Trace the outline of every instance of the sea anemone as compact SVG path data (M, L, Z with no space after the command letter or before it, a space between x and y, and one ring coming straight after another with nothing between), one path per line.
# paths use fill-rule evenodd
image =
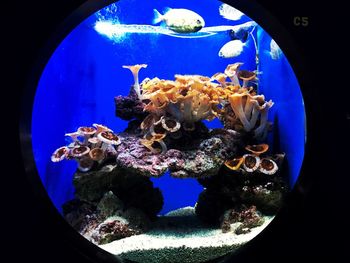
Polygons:
M90 158L95 161L100 161L104 159L105 158L105 154L104 150L103 150L100 148L96 148L92 149L89 153Z
M258 156L250 154L247 154L243 155L243 157L244 161L243 162L243 167L245 171L249 172L253 172L257 170L259 168L261 160L260 159Z
M84 136L84 143L88 143L87 142L93 135L94 134L96 133L96 129L93 127L88 127L82 126L84 127L79 127L77 131L79 133L83 136Z
M246 115L244 109L244 102L246 102L248 95L247 93L232 93L228 98L230 104L232 109L235 114L235 116L237 116L243 125L243 126L246 131L250 131L252 128L252 126L250 122L249 116Z
M256 75L256 73L251 71L243 70L242 70L238 72L238 78L243 81L243 85L242 86L243 88L248 86L248 83L252 81L256 81L257 80Z
M227 75L223 73L219 72L212 76L211 80L215 80L221 84L221 86L225 88L226 86L226 81Z
M83 126L78 128L77 132L68 133L65 135L70 137L74 141L67 146L63 146L59 148L52 154L51 159L54 162L58 162L66 159L70 160L75 159L78 163L78 169L82 172L86 172L92 169L95 162L100 164L105 160L107 156L113 155L117 154L116 153L115 147L121 143L120 138L109 128L103 125L99 124L93 124L94 127L89 127ZM77 138L82 136L84 137L84 141L81 141Z
M251 89L241 87L238 91L234 91L226 89L227 97L230 104L231 108L234 113L234 117L240 121L243 127L244 131L249 132L254 130L254 138L261 140L265 140L269 126L268 121L268 111L274 104L271 100L267 102L265 99L264 95L251 95ZM226 110L223 114L225 119Z
M161 119L157 121L153 123L154 124L150 127L149 132L152 136L163 136L164 134L164 138L166 136L167 132L166 128L165 130L162 124Z
M80 143L80 140L77 138L81 137L81 133L77 131L76 132L68 133L65 134L65 136L67 136L71 138L74 144L75 143Z
M161 154L165 153L167 151L167 147L163 140L165 138L166 134L161 134L153 135L149 133L145 134L144 138L140 140L141 144L143 145L151 151L152 153Z
M93 125L96 129L96 133L95 134L97 135L102 132L105 131L112 131L111 129L106 126L99 124L94 123Z
M54 151L54 152L51 157L52 162L59 162L66 158L69 152L69 148L65 146L64 146L62 147L61 147Z
M104 150L110 145L119 145L121 143L119 138L113 132L109 131L104 131L100 133L99 133L97 137L103 144L102 145L102 149Z
M269 148L269 145L267 144L261 144L257 145L249 145L245 147L245 149L253 154L257 155L258 157L261 154L265 153Z
M80 145L75 147L71 150L71 154L73 157L78 159L88 154L90 150L90 148L89 147Z
M161 124L164 129L171 133L175 132L179 130L181 126L180 122L176 119L172 117L166 117L162 116L161 119Z
M263 158L260 163L259 170L262 173L270 175L275 174L277 172L278 168L277 164L271 159L267 158Z
M238 77L238 73L240 68L243 64L244 63L236 62L238 63L230 64L228 65L225 70L225 74L230 78L234 86L240 86L240 83Z
M147 115L145 119L144 119L140 125L140 127L142 130L146 130L150 129L150 128L156 120L158 117L158 119L160 118L155 115L156 114L151 114Z
M269 110L273 105L274 104L271 99L270 101L264 103L264 107L262 108L260 112L261 116L260 117L260 121L259 126L255 129L254 133L254 137L262 140L265 139L268 131L269 126L268 119L268 112Z
M142 100L142 95L140 87L138 74L140 69L142 68L146 68L147 66L147 64L136 64L138 65L126 66L124 64L123 68L127 68L128 69L132 72L134 80L134 84L133 86L136 93L139 99Z
M244 160L244 158L242 157L237 157L239 158L234 158L230 160L225 161L225 166L231 170L238 170L241 166Z

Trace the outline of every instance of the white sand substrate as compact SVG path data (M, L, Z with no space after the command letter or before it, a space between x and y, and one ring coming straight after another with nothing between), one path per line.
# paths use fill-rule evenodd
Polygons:
M126 238L99 246L107 251L124 259L145 263L189 262L202 262L222 256L233 251L246 243L262 231L271 221L274 217L264 217L265 221L263 225L252 229L250 233L238 235L233 233L240 223L232 224L230 233L222 233L221 229L213 228L203 225L195 215L194 207L185 207L170 212L164 216L160 216L154 227L147 233Z

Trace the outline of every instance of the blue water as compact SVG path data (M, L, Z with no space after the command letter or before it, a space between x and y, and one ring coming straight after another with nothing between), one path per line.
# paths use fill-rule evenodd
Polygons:
M217 72L223 72L227 65L236 62L244 62L244 69L255 70L255 51L252 39L247 42L243 52L239 57L225 59L218 56L218 52L223 45L231 40L227 32L221 32L209 37L189 39L159 34L125 34L116 39L111 39L98 33L94 28L96 21L106 19L113 19L115 23L130 24L151 25L154 7L161 12L165 7L186 8L194 11L203 17L208 27L222 25L236 25L251 20L246 15L239 21L231 21L221 17L218 10L221 2L209 0L196 1L192 0L161 1L121 0L109 11L104 10L86 19L69 34L54 52L43 73L37 88L32 117L32 145L38 172L47 191L55 206L60 212L62 203L73 198L74 192L72 179L77 164L71 160L52 164L50 157L53 151L60 146L67 144L64 133L75 131L79 126L89 126L93 123L100 123L108 126L118 133L127 127L127 122L117 118L115 114L114 96L127 95L133 81L132 74L121 66L146 63L148 67L140 71L140 79L147 77L158 77L164 79L173 79L174 74L198 74L210 76ZM287 59L283 56L278 60L272 60L268 53L271 38L260 26L254 33L258 43L260 59L260 92L275 102L269 117L275 124L275 130L278 134L277 148L286 153L290 175L290 185L294 184L298 176L304 155L305 127L303 100L297 80ZM159 179L152 179L155 185L162 189L165 201L162 213L181 207L195 204L202 187L193 179L172 179L168 174ZM222 127L218 120L211 122L206 122L209 127Z

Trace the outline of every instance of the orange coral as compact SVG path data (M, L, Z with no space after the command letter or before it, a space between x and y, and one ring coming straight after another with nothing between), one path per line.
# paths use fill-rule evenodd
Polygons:
M233 158L232 160L228 160L224 163L226 167L230 169L231 170L239 170L239 169L244 161L244 158L243 157L239 157L237 158Z
M265 101L264 95L255 95L255 93L252 89L244 87L236 88L229 85L225 90L227 96L227 100L229 103L234 114L234 119L239 120L242 125L244 130L248 132L253 131L254 133L254 137L263 140L266 136L269 125L267 121L268 117L268 112L271 107L275 104L271 101ZM224 111L222 117L225 118L226 112L228 111ZM234 125L238 124L236 122Z
M243 63L235 63L227 66L224 73L217 73L210 78L206 76L198 75L185 75L175 74L175 80L168 80L160 79L156 77L152 79L146 78L138 87L138 70L147 65L137 65L128 67L134 74L137 93L141 95L142 100L145 104L144 111L149 112L149 114L144 120L141 125L141 129L146 133L157 134L166 134L176 133L176 136L181 135L180 127L187 131L193 131L195 128L195 123L204 120L211 120L218 118L224 121L225 126L238 130L252 131L256 139L262 139L266 136L269 125L267 121L268 111L273 105L272 101L266 102L263 95L257 95L253 88L248 86L249 82L257 80L255 72L240 69ZM226 82L227 77L230 78L231 82ZM160 133L156 131L160 129L164 130ZM148 142L143 144L150 146Z
M149 79L141 84L143 101L146 103L144 110L150 113L141 124L141 129L154 135L158 133L157 130L163 129L164 134L173 133L181 134L178 129L182 128L187 131L193 131L195 128L195 123L202 120L211 120L217 117L219 110L218 106L223 98L227 96L220 85L212 82L209 77L198 75L175 75L175 80L165 80L157 78ZM142 144L154 152L155 151L153 145L154 139L152 136L147 143L147 138L143 139ZM164 152L163 141L157 141L160 146Z
M258 155L265 153L269 148L269 145L267 144L261 144L257 145L247 145L245 148L245 149L253 154Z
M197 75L175 75L175 81L163 80L156 78L149 81L142 86L143 94L143 98L149 100L149 103L145 106L144 110L149 112L158 116L164 116L166 113L177 119L180 122L193 123L198 121L215 117L215 106L220 103L220 97L224 94L221 88L217 84L210 82L210 78L208 77Z
M149 133L148 133L146 134L145 134L144 138L140 140L141 144L148 148L150 150L154 153L165 153L167 150L167 148L163 140L165 138L166 134L157 134L153 135Z

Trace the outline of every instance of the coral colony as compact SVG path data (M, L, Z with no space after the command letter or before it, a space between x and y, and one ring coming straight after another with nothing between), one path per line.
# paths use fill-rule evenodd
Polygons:
M129 126L124 132L116 134L110 129L100 124L94 124L90 127L81 127L75 132L66 134L73 142L58 149L52 155L52 161L75 160L78 164L78 169L74 176L75 199L66 203L63 208L65 217L70 224L89 240L100 245L149 231L163 205L163 198L159 189L154 187L149 177L160 177L168 171L173 178L196 178L204 187L195 206L195 214L201 221L221 228L224 233L235 235L243 235L249 233L251 229L264 224L264 215L274 215L279 207L287 187L281 172L284 154L273 154L265 140L272 124L268 122L268 113L274 102L265 100L264 95L257 94L252 84L257 82L257 73L241 69L243 63L236 63L227 66L223 73L217 73L210 77L198 75L175 75L175 80L153 79L146 78L140 84L138 76L139 71L148 65L123 66L133 74L134 82L129 95L115 97L116 115L122 119L129 121ZM224 124L222 128L208 129L202 121L218 119ZM232 230L231 225L238 222L240 226Z

